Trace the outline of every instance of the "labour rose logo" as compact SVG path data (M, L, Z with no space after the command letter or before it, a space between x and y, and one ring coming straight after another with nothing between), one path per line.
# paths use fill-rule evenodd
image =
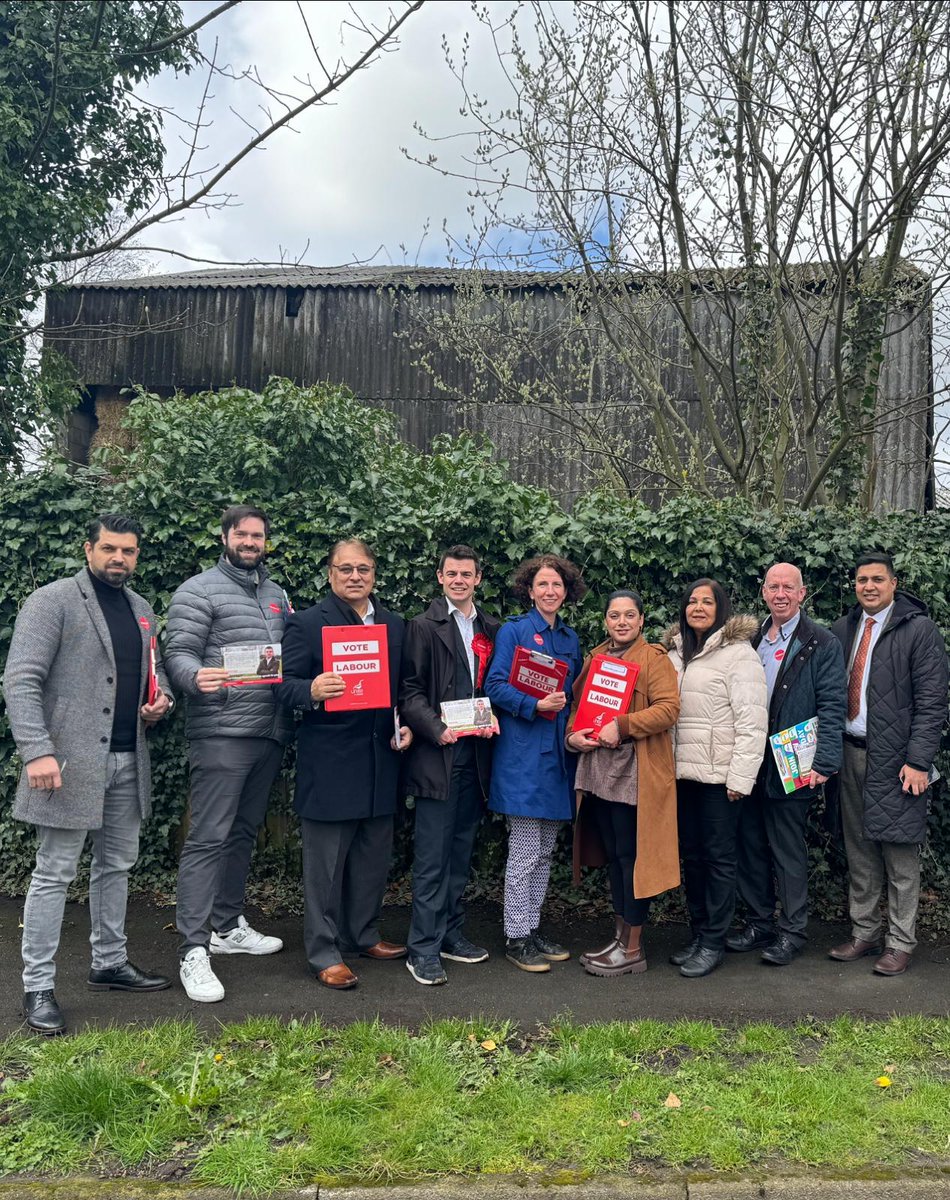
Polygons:
M493 650L493 642L483 633L477 633L472 640L472 650L478 660L478 666L476 682L476 690L481 690L488 662Z

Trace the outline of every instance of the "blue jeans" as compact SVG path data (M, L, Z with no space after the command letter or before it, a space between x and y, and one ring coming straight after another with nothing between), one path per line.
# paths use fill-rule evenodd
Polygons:
M36 863L24 906L22 947L24 991L33 992L53 989L55 976L55 956L58 949L68 887L75 877L87 834L92 843L92 861L89 889L92 959L93 969L113 969L127 961L125 927L129 872L138 857L140 819L135 752L108 754L102 827L91 831L39 826Z

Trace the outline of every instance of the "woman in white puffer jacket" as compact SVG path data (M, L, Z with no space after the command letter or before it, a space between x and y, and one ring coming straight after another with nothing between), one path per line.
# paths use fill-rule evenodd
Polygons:
M704 577L687 587L681 603L679 625L668 631L665 643L679 679L681 706L674 732L680 850L693 940L670 958L685 977L706 976L723 961L725 940L735 908L737 851L736 836L742 799L751 793L764 757L767 729L767 689L764 668L750 641L759 627L754 616L731 616L730 601L720 583Z

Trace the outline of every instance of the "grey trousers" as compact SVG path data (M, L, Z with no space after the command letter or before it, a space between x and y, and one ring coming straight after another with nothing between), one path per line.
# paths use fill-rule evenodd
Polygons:
M182 958L193 946L209 947L211 929L223 934L234 928L243 912L247 876L257 834L265 818L270 791L281 767L283 747L271 738L210 737L195 740L189 746L191 819L180 859L176 903L176 921Z
M24 907L22 946L24 992L52 990L55 978L55 957L60 940L67 890L75 875L88 832L93 847L89 889L92 959L93 969L111 969L122 965L127 960L125 927L129 872L138 857L140 819L135 752L108 754L102 828L90 831L37 826L38 842L36 861Z
M866 768L866 751L845 741L840 793L842 824L849 871L849 907L853 938L873 942L879 938L882 922L880 904L882 888L887 885L887 929L884 940L886 947L911 953L916 945L915 931L920 889L920 847L915 844L890 843L866 840L863 835L864 787Z
M304 901L304 942L309 965L315 973L341 962L344 954L355 953L374 945L380 940L379 920L392 854L394 819L391 815L337 822L301 819Z

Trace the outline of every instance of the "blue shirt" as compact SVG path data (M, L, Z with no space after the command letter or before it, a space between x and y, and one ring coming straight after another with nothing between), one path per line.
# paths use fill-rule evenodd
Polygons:
M765 671L767 686L767 702L770 704L777 679L789 650L791 640L801 615L800 610L795 615L781 626L774 641L769 639L768 634L773 628L770 620L758 646L758 653Z

